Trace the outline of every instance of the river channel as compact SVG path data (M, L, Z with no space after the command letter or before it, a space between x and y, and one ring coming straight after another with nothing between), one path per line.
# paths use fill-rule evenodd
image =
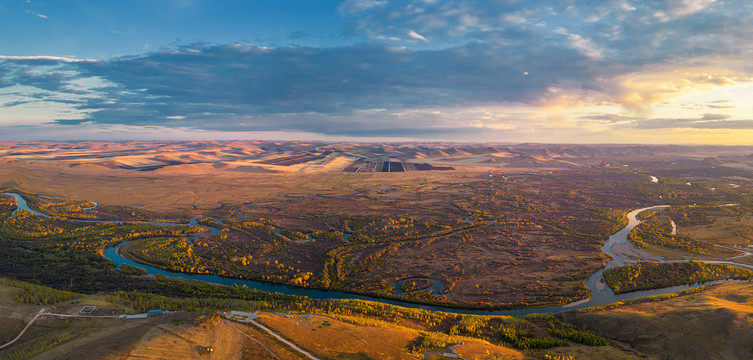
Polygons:
M658 289L616 294L603 283L602 273L607 268L620 266L633 261L614 254L613 247L617 244L629 246L628 234L639 224L638 215L644 211L668 207L664 205L634 210L627 214L628 224L622 229L609 237L602 247L602 251L612 256L612 260L608 261L605 267L595 272L587 279L586 284L591 293L591 298L568 304L543 307L533 307L508 310L489 310L467 309L417 304L405 301L375 297L338 291L306 288L260 281L231 278L214 275L197 275L174 272L139 263L121 256L118 249L131 241L125 241L104 250L104 257L115 263L117 268L125 264L139 267L146 270L149 275L162 275L173 278L197 280L229 286L236 285L264 291L291 295L304 296L314 299L359 299L413 308L462 314L505 315L515 316L536 313L552 313L601 305L648 296L675 293L683 290L721 282L719 281L676 286ZM15 197L18 205L17 211L23 209L40 216L48 215L30 209L24 198L15 193L3 193ZM183 236L191 240L200 237L213 235L221 232L218 228L198 225L206 229L205 233ZM175 225L175 223L159 222L149 222L158 225ZM195 218L191 218L190 225L197 225ZM85 222L99 222L89 220Z

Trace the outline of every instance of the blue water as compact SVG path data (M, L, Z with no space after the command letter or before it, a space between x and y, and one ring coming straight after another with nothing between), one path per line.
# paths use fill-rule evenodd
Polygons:
M721 282L729 282L724 280L676 286L659 289L631 292L617 295L606 285L601 291L596 285L601 279L601 275L605 268L624 265L628 260L615 255L612 251L612 246L618 243L627 244L627 236L632 229L640 223L636 216L642 211L660 208L666 206L659 206L635 210L628 214L629 223L626 227L611 236L605 243L601 250L615 257L605 267L592 274L585 284L591 291L590 299L568 305L559 305L544 307L534 307L509 310L485 310L452 308L448 307L417 304L405 301L381 298L332 290L323 290L299 287L260 281L231 278L212 275L178 273L135 262L119 255L118 251L120 247L132 241L122 242L115 246L107 248L104 253L104 257L115 263L117 268L125 264L142 268L150 275L162 275L172 278L196 280L229 286L237 285L268 292L309 297L313 299L355 299L372 301L412 308L463 314L506 315L512 316L536 313L553 313L601 305L649 296L668 294ZM189 224L203 227L207 230L203 233L183 236L191 240L199 237L215 235L221 232L219 228L198 225L196 217L190 219ZM31 209L20 195L13 193L5 193L16 198L19 209L24 209L40 216L47 216ZM175 223L149 222L158 225L166 225ZM221 219L212 219L221 223Z
M463 314L507 315L511 316L538 313L552 313L600 305L648 296L673 293L692 288L708 285L717 282L713 282L676 286L667 288L634 292L616 295L608 288L606 292L597 292L601 296L591 298L588 302L568 307L560 305L545 307L537 307L509 310L488 310L462 309L418 304L397 300L380 298L338 291L305 288L259 281L223 277L215 275L192 274L178 273L143 264L124 258L118 254L118 249L131 241L126 241L114 247L110 247L104 252L104 256L115 263L118 268L123 264L127 264L145 269L149 275L162 275L173 278L205 281L206 282L230 286L234 285L242 286L263 291L291 295L304 296L314 299L355 299L372 301L412 308Z
M82 208L82 211L85 211L95 209L98 205L98 203L93 201L92 200L93 206L87 207Z
M12 196L16 199L17 205L17 209L12 212L12 214L16 214L17 212L21 210L25 210L35 215L44 217L48 217L48 215L42 213L32 209L29 207L25 199L19 195L15 193L3 193L3 194Z

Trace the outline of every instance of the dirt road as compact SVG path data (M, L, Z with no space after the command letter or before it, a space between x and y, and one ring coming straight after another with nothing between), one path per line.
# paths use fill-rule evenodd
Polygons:
M293 343L279 335L270 329L259 323L251 319L249 322L261 329L265 331L282 342L294 349L303 355L313 360L320 360L306 351L302 349Z
M104 315L100 316L92 315L63 314L51 313L47 313L48 308L42 308L27 324L15 338L5 344L0 345L0 349L6 348L14 343L21 338L21 337L27 330L39 317L46 316L64 317L85 318L115 318L118 316L108 316Z

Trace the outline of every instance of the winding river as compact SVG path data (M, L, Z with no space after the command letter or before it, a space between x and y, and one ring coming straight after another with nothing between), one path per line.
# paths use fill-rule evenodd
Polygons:
M49 216L45 214L34 210L29 207L26 200L22 197L19 195L15 193L2 193L5 195L9 195L13 196L16 200L17 204L17 209L12 212L12 215L16 214L17 212L21 210L25 210L35 215L44 217L48 217Z
M618 255L612 250L615 245L631 246L627 236L633 228L640 223L637 217L643 211L663 208L668 206L663 205L634 210L627 214L629 222L624 228L609 237L602 247L602 251L612 256L612 260L608 261L605 267L595 272L587 279L586 284L591 293L591 298L568 304L543 307L534 307L509 310L485 310L456 308L418 304L399 300L382 298L331 290L322 290L258 281L223 277L215 275L197 275L174 272L139 263L121 256L118 249L131 241L122 242L105 250L104 257L115 263L117 268L125 264L143 268L151 275L159 274L174 278L197 280L218 284L244 286L262 291L301 296L317 299L359 299L413 308L462 314L503 315L523 315L535 313L552 313L601 305L648 296L673 293L723 281L716 281L619 294L615 294L603 281L602 274L605 269L635 262ZM36 215L48 216L29 208L24 198L15 193L3 193L15 197L18 205L17 211L23 209L31 212ZM202 226L207 230L203 233L183 236L190 240L219 233L220 229L214 227ZM149 222L158 225L173 225L176 223L158 222ZM189 224L198 225L197 218L191 218Z

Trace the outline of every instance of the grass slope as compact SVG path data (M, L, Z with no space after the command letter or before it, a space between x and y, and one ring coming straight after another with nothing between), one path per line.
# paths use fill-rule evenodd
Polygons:
M719 284L705 291L672 298L664 301L639 303L610 307L589 311L570 312L560 315L567 321L602 334L619 342L621 346L651 358L672 359L753 359L753 284Z

